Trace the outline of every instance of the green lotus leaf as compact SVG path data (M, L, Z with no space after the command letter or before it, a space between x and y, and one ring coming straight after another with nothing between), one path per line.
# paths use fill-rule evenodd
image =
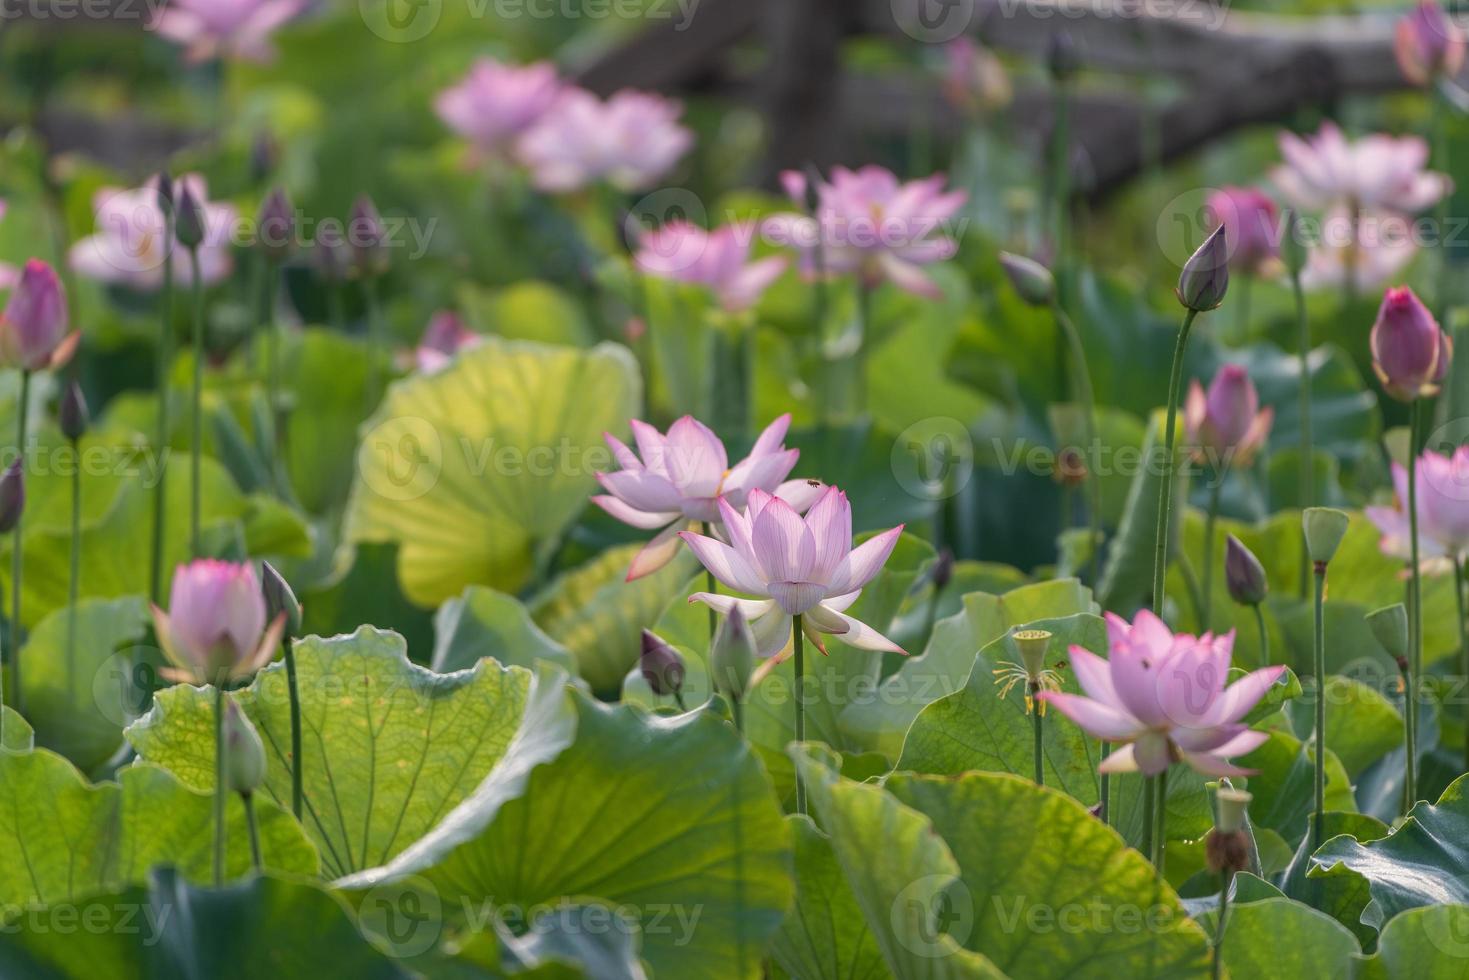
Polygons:
M432 658L433 669L442 672L471 668L482 658L491 657L503 664L533 668L538 661L544 661L569 672L575 672L575 660L570 651L546 634L533 620L523 604L513 597L481 586L470 586L462 595L443 604L435 616L436 641Z
M1221 957L1231 977L1350 977L1362 952L1359 943L1349 930L1331 917L1301 902L1281 897L1272 897L1256 901L1233 904L1228 909ZM1199 919L1212 937L1217 923L1217 912L1212 910Z
M877 980L887 975L876 937L863 919L862 910L847 883L831 840L816 827L809 817L794 815L787 818L794 835L797 896L795 906L788 914L772 946L771 955L788 975L806 980Z

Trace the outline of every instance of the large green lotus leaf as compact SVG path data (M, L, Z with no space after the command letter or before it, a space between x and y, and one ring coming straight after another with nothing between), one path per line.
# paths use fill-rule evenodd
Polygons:
M315 884L272 877L252 877L215 890L190 884L171 866L150 871L145 883L18 914L0 932L0 974L32 980L250 980L263 976L296 977L352 977L358 980L405 980L410 974L364 939L340 900Z
M954 936L1013 977L1039 978L1079 975L1175 978L1203 975L1208 960L1203 933L1187 916L1174 890L1159 878L1146 859L1075 800L1016 776L978 772L951 778L900 773L890 776L884 786L895 799L932 819L934 832L948 844L960 870L960 883L948 892L958 908L971 912Z
M364 621L397 632L404 637L410 650L423 660L433 644L433 621L431 612L413 603L404 595L396 574L398 547L393 544L361 544L327 551L332 560L332 570L326 579L297 593L303 604L303 634L333 635L354 632Z
M624 348L609 344L586 350L493 339L460 355L443 371L396 381L362 435L357 473L346 520L346 537L352 541L391 541L399 544L399 574L408 598L425 605L437 605L473 583L516 592L546 563L568 524L579 514L595 486L594 471L611 466L602 433L623 430L639 406L640 386L635 362Z
M433 669L442 672L471 668L483 657L492 657L502 664L530 667L543 660L571 673L575 673L575 661L570 651L547 635L533 620L523 604L513 597L482 586L470 586L462 595L443 603L435 617L435 643L432 661Z
M8 706L0 706L0 747L14 752L29 752L34 746L34 731L26 719Z
M554 642L564 646L574 656L579 674L599 693L615 693L628 669L637 662L641 652L641 630L655 621L683 590L700 563L682 548L670 563L658 571L630 582L626 578L628 569L641 544L613 548L557 578L528 605L535 624Z
M303 736L303 824L322 855L323 872L334 877L384 863L410 845L464 799L504 755L523 713L530 677L527 671L482 660L474 669L442 675L410 663L400 636L365 626L349 636L303 638L295 643ZM156 694L154 709L127 729L127 737L143 758L167 767L190 786L206 790L213 786L213 690L180 684ZM233 695L265 740L268 764L264 794L289 809L291 803L290 712L285 665L280 661L260 672L249 687Z
M1469 903L1469 777L1460 777L1445 791L1436 804L1419 803L1390 835L1363 843L1344 835L1327 841L1311 857L1310 879L1339 865L1366 877L1372 898L1363 912L1362 921L1380 929L1400 912L1420 906L1444 903Z
M1365 948L1370 948L1376 937L1376 930L1362 922L1362 914L1370 898L1368 882L1364 877L1342 865L1335 866L1329 874L1311 874L1311 834L1302 838L1280 882L1281 888L1288 897L1304 902L1334 917L1351 931ZM1390 829L1380 821L1363 814L1328 812L1325 816L1322 842L1345 834L1361 843L1386 837Z
M131 658L119 651L145 637L149 619L145 603L139 596L109 601L91 599L50 614L31 632L22 651L23 679L26 709L40 745L63 755L87 772L104 762L123 744L122 727L130 720Z
M284 332L280 351L283 388L291 403L281 441L284 466L296 496L307 511L314 514L333 512L345 502L354 477L358 429L370 410L366 395L370 363L364 345L338 332L313 327L295 334Z
M1045 618L1055 618L1093 611L1090 591L1073 578L1019 586L1000 595L973 593L962 596L962 614L938 621L922 655L907 659L896 672L882 681L873 698L846 707L839 718L841 730L854 744L897 759L912 721L926 705L962 689L970 675L977 652L1014 627Z
M1247 978L1350 977L1361 954L1361 947L1351 932L1333 918L1303 903L1282 897L1272 897L1256 901L1231 904L1228 911L1221 955L1229 976ZM1211 910L1199 919L1212 937L1217 924L1217 911Z
M1331 751L1337 755L1349 776L1354 780L1373 763L1404 742L1404 721L1396 706L1375 688L1347 677L1329 676L1326 688L1326 739ZM1299 699L1288 705L1293 731L1309 734L1314 726L1314 697Z
M930 818L905 805L880 785L844 779L838 772L839 762L821 746L791 746L791 756L808 789L812 809L829 835L828 843L856 903L891 975L900 980L997 980L1005 975L983 955L963 948L951 932L956 922L963 924L964 907L958 887L959 865Z
M594 338L581 306L560 290L545 282L525 280L497 290L488 290L467 282L459 285L456 295L468 324L480 333L493 334L506 338L572 346L589 346Z
M577 905L559 904L535 917L533 927L519 936L506 927L481 929L467 936L455 936L452 942L454 956L446 958L440 948L432 957L419 957L410 964L428 980L505 980L512 977L528 980L649 980L638 954L640 935L636 925L616 910L595 904Z
M1365 980L1457 980L1465 975L1465 960L1469 958L1469 906L1462 904L1446 904L1412 909L1393 917L1382 930L1377 952L1362 975Z
M204 881L212 874L213 806L211 796L190 790L163 768L140 764L119 771L118 782L88 783L68 761L47 749L21 753L0 750L0 798L8 801L0 818L0 842L12 859L0 863L0 905L67 902L86 894L139 882L152 865L165 861L178 867L191 879ZM264 865L296 874L316 874L317 854L293 818L267 801L256 800ZM251 866L244 809L236 797L226 807L227 875L244 874Z
M790 977L811 980L878 980L887 975L877 940L863 918L862 911L845 878L831 840L806 816L792 814L787 820L794 834L797 898L771 948L772 957Z
M762 955L793 899L790 837L769 779L749 745L723 719L702 710L674 717L649 716L639 708L598 704L543 667L532 690L524 722L504 758L474 792L392 862L341 881L352 891L410 885L436 896L444 909L471 907L489 897L501 908L528 908L582 895L632 912L643 932L642 956L655 975L688 978L758 977ZM677 908L699 909L698 927L686 936L662 918Z

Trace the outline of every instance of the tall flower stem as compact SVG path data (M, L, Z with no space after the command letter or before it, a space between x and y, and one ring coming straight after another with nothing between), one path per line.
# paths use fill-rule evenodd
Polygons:
M1312 828L1312 850L1318 849L1324 838L1324 821L1325 805L1324 798L1326 751L1325 708L1326 700L1326 671L1324 625L1324 598L1326 574L1326 562L1314 562L1314 611L1313 666L1316 677L1314 745L1315 753L1314 782L1314 814Z
M267 259L264 268L264 327L266 334L267 356L266 375L268 415L271 425L272 475L283 490L284 473L280 455L282 449L280 431L282 427L283 414L280 403L280 367L279 334L275 320L275 310L280 271L276 262Z
M1227 870L1222 870L1220 874L1220 891L1217 917L1214 940L1211 945L1212 973L1213 980L1220 980L1222 973L1222 959L1221 952L1224 939L1224 934L1228 904L1228 893L1231 886L1232 874Z
M798 614L793 617L794 675L793 689L795 708L795 719L794 726L795 740L799 743L805 741L804 692L804 640L802 616ZM803 815L807 812L806 791L798 770L796 781L796 812Z
M709 639L712 647L717 629L717 615L713 606L708 606L708 615ZM718 594L718 584L712 572L706 569L706 591L712 594ZM702 523L702 532L705 536L713 537L710 523L706 521Z
M1203 563L1202 582L1200 592L1200 631L1209 631L1212 605L1212 586L1214 575L1214 541L1222 487L1227 470L1226 466L1222 464L1215 468L1214 478L1210 488L1208 509L1206 514L1205 535L1203 549Z
M150 561L150 598L154 604L160 604L164 561L163 540L167 494L166 466L170 433L170 393L169 376L172 364L174 275L172 247L167 247L163 264L161 323L157 352L156 378L157 394L157 432L154 449L159 455L157 467L158 481L153 497L154 504ZM164 240L171 246L174 240L172 209L164 209Z
M1035 701L1035 694L1040 691L1040 685L1034 682L1029 683L1032 707L1031 711L1033 731L1034 751L1034 776L1037 786L1044 786L1043 719L1040 703Z
M258 875L263 871L259 835L256 813L253 803L253 794L241 794L242 801L246 817L251 855L253 868Z
M1417 725L1417 685L1422 674L1421 560L1420 555L1419 520L1417 501L1417 467L1422 421L1422 399L1417 399L1410 403L1410 438L1407 464L1408 512L1410 525L1409 674L1406 698L1408 716L1415 736ZM1405 803L1405 815L1416 802L1416 756L1406 759L1407 785L1412 791Z
M1461 671L1465 677L1469 679L1469 623L1466 622L1465 597L1464 593L1465 581L1465 572L1462 559L1456 554L1453 560L1457 621L1459 630ZM1464 768L1469 771L1469 709L1466 709L1464 756Z
M213 881L216 888L223 884L224 874L226 771L226 746L223 727L226 694L221 680L215 687L214 711L215 761L215 781L213 803L214 831L213 852Z
M1110 808L1110 773L1101 773L1099 781L1099 810L1098 817L1104 825L1108 824ZM1100 741L1099 759L1104 762L1110 754L1111 747L1107 740Z
M1089 558L1091 581L1094 588L1099 580L1099 559L1101 532L1101 487L1093 454L1099 451L1095 398L1088 362L1080 334L1072 320L1058 301L1053 301L1052 308L1058 324L1066 336L1071 351L1072 369L1077 393L1083 404L1084 431L1087 445L1083 454L1087 464L1088 509L1090 544Z
M1154 866L1161 876L1165 870L1166 831L1168 771L1166 767L1157 777L1155 785L1155 797L1152 803L1155 807L1151 859Z
M1312 400L1311 395L1309 359L1311 344L1311 333L1304 292L1298 270L1291 275L1299 333L1298 352L1300 377L1298 385L1299 391L1300 442L1299 505L1303 510L1314 505L1314 462L1312 446L1311 411ZM1300 571L1300 592L1303 598L1307 593L1310 576L1310 560L1304 549Z
M857 299L858 337L856 350L853 356L856 412L859 417L866 412L868 399L866 370L872 324L872 299L873 287L859 281L857 289Z
M190 546L191 556L196 559L202 556L202 544L200 534L201 512L201 466L203 433L202 410L203 370L205 355L203 284L198 251L196 247L189 250L191 274L192 309L193 376L191 414Z
M66 654L67 682L69 687L75 684L76 676L75 656L77 615L76 611L79 595L80 564L81 502L81 473L79 441L74 439L71 443L74 457L71 479L71 526L68 589L68 620Z
M381 307L376 277L370 273L363 276L363 291L367 310L368 328L369 376L368 392L369 410L375 409L381 398L383 390L383 363L385 355L385 341Z
M1162 616L1164 606L1169 527L1174 476L1177 411L1185 351L1188 337L1197 312L1191 309L1186 312L1178 334L1171 370L1166 418L1164 467L1159 499L1153 583L1152 610L1156 615Z
M1064 305L1069 299L1069 273L1067 249L1067 206L1070 195L1069 181L1070 145L1070 97L1069 84L1058 78L1053 85L1053 124L1048 152L1048 195L1044 203L1049 232L1054 242L1054 266L1057 276L1059 302ZM1055 354L1057 382L1065 382L1065 349L1058 333Z
M24 511L23 506L17 513L13 530L12 573L12 598L9 640L11 673L10 678L11 697L17 712L24 712L24 693L21 684L21 645L20 641L22 600L23 544L22 526ZM22 473L24 466L32 371L22 368L18 407L17 446L18 457L22 462Z
M1139 851L1152 859L1153 852L1156 786L1157 776L1148 775L1143 777L1142 795L1143 825Z
M1257 603L1252 606L1257 624L1261 654L1261 667L1270 666L1271 662L1268 631L1262 609L1261 604Z
M290 714L292 793L292 813L299 821L302 813L303 779L302 732L300 702L293 637L287 636L284 643L284 660L287 674L288 692L290 703Z
M1435 221L1440 237L1436 286L1434 294L1434 313L1437 320L1443 323L1448 312L1451 287L1451 266L1449 258L1447 230L1450 194L1442 194L1435 207ZM1434 168L1443 173L1453 173L1449 168L1449 144L1445 122L1447 97L1444 93L1443 86L1448 80L1436 76L1430 84L1432 157Z

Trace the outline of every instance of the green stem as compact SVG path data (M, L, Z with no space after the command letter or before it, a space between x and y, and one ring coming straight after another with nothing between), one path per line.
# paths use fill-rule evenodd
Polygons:
M1152 611L1161 617L1164 607L1169 525L1172 500L1177 409L1184 357L1188 336L1197 312L1189 309L1184 318L1178 334L1171 370L1166 420L1164 468L1159 498L1153 582Z
M804 641L802 615L798 614L793 617L794 672L793 688L795 707L795 720L794 724L795 742L802 743L805 739L804 694ZM798 770L796 781L796 812L803 815L807 812L806 791Z
M300 702L293 638L287 635L284 646L284 656L290 705L291 761L292 783L292 813L299 821L302 813L303 783L302 730Z
M158 484L154 490L154 504L150 561L150 598L154 604L160 604L164 563L163 533L166 516L167 484L165 474L170 436L170 374L172 361L174 276L173 272L174 236L171 209L165 209L164 240L168 245L163 265L162 318L157 353L156 380L158 405L155 450L159 455L157 473Z
M1200 623L1199 628L1201 632L1209 630L1212 606L1212 584L1214 576L1214 549L1215 533L1223 481L1225 477L1226 467L1221 465L1216 468L1210 490L1203 549L1203 567L1200 602Z
M17 712L24 713L24 693L21 683L21 633L23 550L22 524L24 515L24 506L17 513L13 530L12 574L12 599L9 638L11 672L10 685L12 699ZM32 371L22 368L18 407L17 450L23 476L25 468L25 456Z
M1100 777L1099 800L1099 818L1104 825L1108 823L1110 807L1110 773L1101 773ZM1099 760L1104 762L1111 752L1110 744L1106 741L1100 741Z
M1409 663L1410 683L1407 689L1407 704L1416 736L1417 714L1417 692L1415 687L1422 675L1422 608L1419 527L1417 500L1417 466L1422 420L1421 400L1414 400L1410 406L1410 439L1407 465L1408 511L1410 526L1410 584ZM1412 791L1405 803L1405 815L1416 802L1417 768L1417 757L1408 757L1406 784Z
M1463 563L1459 556L1455 555L1453 560L1454 568L1456 609L1459 630L1461 671L1464 677L1469 678L1469 625L1466 621L1465 598L1464 594L1465 574ZM1464 755L1464 769L1469 772L1469 708L1466 708Z
M205 345L203 286L198 250L192 247L189 251L191 267L191 289L193 301L192 341L193 345L193 379L191 413L192 437L191 441L190 524L190 545L191 557L196 559L202 556L202 544L200 534L201 510L201 467L203 434L202 411L202 398Z
M71 525L68 593L68 617L66 659L68 690L74 690L76 678L75 650L76 642L76 608L79 596L81 504L81 459L78 440L71 440L74 458L71 481Z
M265 268L264 299L264 328L266 332L267 356L266 374L268 415L271 424L272 474L281 493L285 490L280 437L283 415L280 403L280 367L279 334L274 317L280 273L277 265L272 261L267 261Z
M1062 304L1066 301L1067 267L1067 206L1070 194L1069 185L1070 109L1069 86L1058 79L1053 86L1053 102L1054 122L1049 150L1049 193L1045 202L1047 227L1054 243L1054 264ZM1060 363L1065 358L1058 344L1058 379L1065 377Z
M1450 194L1443 194L1435 206L1435 220L1440 238L1434 308L1434 312L1440 324L1444 323L1449 307L1449 294L1451 290L1451 265L1449 260L1447 226ZM1443 173L1449 173L1449 145L1444 111L1446 100L1442 87L1447 80L1436 76L1431 83L1431 116L1430 129L1432 141L1432 158L1434 168Z
M249 837L252 865L257 875L263 870L257 820L253 802L253 794L240 794L244 807Z
M737 696L731 696L730 701L734 724L737 732L744 734L744 722L743 705L741 699Z
M713 606L707 606L710 647L711 651L717 630L717 615ZM712 594L718 594L718 584L712 572L706 570L706 591ZM707 537L713 537L710 522L704 521L702 525L702 533Z
M1298 352L1300 378L1298 383L1300 428L1300 506L1302 510L1314 505L1314 475L1311 420L1311 408L1312 404L1309 359L1311 344L1311 336L1304 292L1298 272L1291 275L1299 331ZM1303 547L1299 581L1300 593L1303 598L1308 594L1310 574L1310 558Z
M1044 786L1043 719L1040 703L1035 701L1035 695L1039 692L1040 688L1038 684L1030 682L1030 711L1032 719L1034 750L1034 776L1037 786Z
M1256 620L1258 629L1261 654L1261 666L1271 666L1268 631L1262 609L1261 604L1257 603L1252 606Z
M1156 785L1157 777L1149 775L1143 777L1142 794L1143 825L1140 843L1140 851L1151 859L1153 854Z
M1220 892L1214 942L1211 949L1212 963L1212 975L1214 980L1218 980L1222 975L1221 949L1223 944L1228 902L1228 894L1231 882L1231 873L1227 870L1221 870L1220 875Z
M854 360L855 406L858 417L863 415L867 408L867 358L869 351L869 333L871 329L871 310L872 288L859 281L857 292L858 340Z
M1326 575L1326 564L1318 561L1315 565L1313 667L1316 678L1315 719L1314 737L1315 749L1314 784L1314 816L1312 830L1312 851L1318 848L1323 841L1325 804L1324 799L1326 752L1325 706L1326 702L1326 677L1324 623L1324 595Z
M224 873L226 775L226 748L223 728L225 691L221 682L215 686L214 711L215 760L215 781L213 803L214 829L213 854L213 882L217 888L223 883Z
M363 277L362 284L367 309L368 327L369 375L368 393L369 401L369 411L375 409L382 397L383 385L382 375L385 346L381 310L376 278L370 274Z
M1156 779L1154 804L1156 808L1154 821L1151 859L1160 876L1165 873L1166 833L1168 770L1165 768Z
M1101 485L1094 456L1100 449L1096 417L1096 401L1089 366L1081 336L1074 323L1059 302L1053 302L1052 307L1056 320L1065 334L1072 353L1071 359L1075 385L1083 406L1084 431L1087 445L1083 454L1087 466L1088 506L1090 545L1089 561L1091 581L1094 588L1099 580L1099 555L1101 543Z

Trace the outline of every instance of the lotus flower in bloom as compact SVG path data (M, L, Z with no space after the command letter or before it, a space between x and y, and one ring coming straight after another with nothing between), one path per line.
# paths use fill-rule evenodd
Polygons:
M1225 187L1210 195L1206 207L1216 224L1225 226L1227 250L1231 267L1238 271L1264 277L1272 276L1279 268L1279 215L1274 200L1257 188Z
M1230 463L1247 466L1268 435L1273 422L1273 408L1260 409L1257 391L1244 368L1240 365L1228 364L1220 368L1211 382L1207 394L1196 379L1192 381L1185 403L1184 416L1187 441L1220 467Z
M156 176L137 189L102 188L94 198L97 233L76 242L69 252L69 263L79 274L94 280L150 292L162 286L164 263L172 257L175 281L184 286L192 281L192 269L185 250L175 241L165 241L165 218L158 201ZM195 201L203 202L204 236L198 252L201 274L206 285L228 278L233 268L230 235L238 215L233 205L208 202L204 177L190 173L174 180L175 201L186 186Z
M448 126L473 143L477 149L493 156L502 156L511 149L516 138L532 126L553 104L564 86L550 62L539 62L521 67L504 65L490 58L480 58L461 82L439 93L434 102L435 111Z
M1452 341L1411 288L1403 286L1387 290L1369 338L1374 371L1386 391L1398 400L1409 401L1437 394L1447 372L1453 353Z
M65 293L55 270L45 261L30 259L25 265L0 318L0 362L29 371L58 367L68 362L75 349L80 334L68 331L69 323Z
M1464 65L1466 43L1463 32L1446 14L1440 5L1432 0L1421 0L1412 11L1399 20L1396 28L1394 50L1399 67L1406 79L1420 86L1429 85L1434 78L1442 75L1455 76Z
M1361 211L1354 218L1346 207L1340 206L1329 211L1322 220L1319 241L1310 251L1306 266L1302 273L1302 286L1309 290L1337 289L1352 283L1359 289L1370 290L1380 288L1396 277L1417 252L1417 245L1411 233L1411 220L1400 215L1379 211Z
M616 519L642 529L663 528L635 558L626 578L630 581L666 566L678 549L678 534L694 523L716 524L724 518L720 500L737 510L745 507L748 496L756 491L775 494L799 510L805 510L823 487L810 479L784 482L798 459L799 450L785 448L783 440L791 422L789 413L774 420L760 435L746 458L730 468L724 445L710 429L689 415L677 420L665 435L641 420L631 421L637 453L608 433L605 438L622 470L596 474L607 495L594 496L591 500Z
M279 644L287 614L281 613L267 626L266 602L254 569L248 564L205 559L179 566L172 581L169 612L152 607L157 636L172 667L160 672L173 681L218 684L250 675L268 663Z
M779 257L750 261L754 228L729 224L710 233L686 221L672 221L642 237L635 261L644 272L660 278L706 286L712 290L726 310L739 311L754 305L763 293L785 270L788 261Z
M1279 144L1285 163L1273 171L1272 180L1289 202L1304 210L1324 210L1340 204L1357 211L1378 209L1405 214L1415 214L1433 205L1449 192L1453 184L1447 175L1425 170L1429 157L1428 143L1416 137L1397 138L1378 133L1350 142L1336 125L1327 121L1315 136L1303 138L1287 132L1280 135Z
M186 46L188 60L196 62L221 57L233 57L256 61L269 61L274 54L268 35L305 9L304 0L169 0L152 23L153 29L166 38Z
M583 89L567 88L517 142L519 160L530 170L535 187L548 192L572 192L602 180L625 192L649 186L667 173L693 145L693 134L678 123L682 106L658 95L628 90L616 93L604 102Z
M801 615L803 629L821 649L821 634L830 634L858 648L903 653L901 648L873 628L845 614L866 584L881 570L903 529L901 525L877 535L856 548L852 548L851 511L845 492L828 486L804 518L786 501L757 489L750 492L744 515L725 497L718 502L728 543L688 531L681 535L711 574L729 588L757 599L700 592L689 597L726 614L738 608L750 624L760 656L771 657L782 651L791 636L793 616Z
M1452 567L1448 559L1463 559L1469 552L1469 447L1460 447L1450 456L1427 450L1417 460L1417 486L1419 555L1429 571L1442 572ZM1407 491L1407 470L1401 464L1393 463L1392 474L1396 494L1393 507L1369 506L1364 512L1381 532L1380 548L1384 554L1405 561L1411 561L1410 525L1406 511Z
M1172 634L1160 618L1143 609L1132 625L1114 614L1106 614L1109 648L1108 660L1074 644L1070 649L1071 663L1085 696L1044 690L1036 696L1056 708L1095 738L1123 745L1100 764L1099 771L1111 773L1138 771L1154 776L1180 760L1202 774L1217 776L1244 776L1252 773L1226 761L1252 751L1268 740L1268 733L1252 730L1241 720L1264 696L1286 668L1282 665L1253 671L1231 685L1226 685L1234 640L1233 631L1223 636Z
M766 234L802 251L802 268L808 275L816 273L816 251L819 244L826 271L832 275L855 274L869 289L887 280L907 292L934 299L943 297L940 288L922 271L921 266L949 259L957 250L957 241L943 233L942 225L957 213L968 197L964 191L944 192L945 177L941 174L902 184L892 172L877 166L867 166L855 171L840 167L833 169L830 182L819 182L816 187L817 200L814 215L784 214L767 219ZM809 189L804 174L792 171L781 177L788 193L797 201L803 201Z
M414 360L419 371L429 373L440 370L448 365L459 351L471 348L483 342L483 337L465 326L457 314L449 310L440 310L432 316L414 353Z

